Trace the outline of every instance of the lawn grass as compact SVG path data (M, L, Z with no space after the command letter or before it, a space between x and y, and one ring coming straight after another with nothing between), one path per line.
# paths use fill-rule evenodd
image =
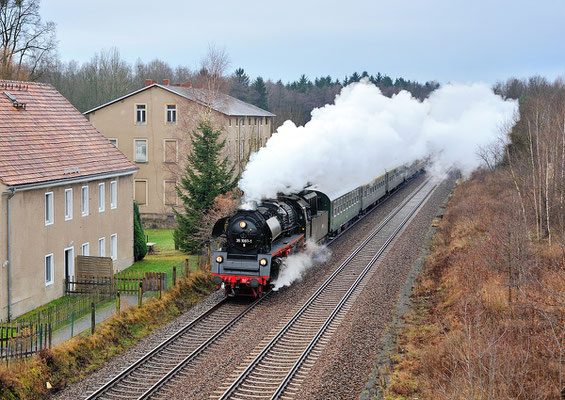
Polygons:
M135 262L133 265L118 274L119 275L126 274L132 272L165 272L167 276L166 286L169 287L172 283L172 271L174 266L179 266L184 265L186 259L189 259L189 266L191 271L197 270L197 261L196 256L187 255L174 248L173 229L145 229L145 234L148 242L155 243L152 255L148 254L140 261ZM177 268L177 276L182 273L180 268Z

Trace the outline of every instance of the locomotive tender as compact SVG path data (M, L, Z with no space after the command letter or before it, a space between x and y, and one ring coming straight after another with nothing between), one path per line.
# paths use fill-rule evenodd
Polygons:
M422 170L424 166L424 162L415 162L410 165L402 165L347 193L338 195L328 195L311 186L298 194L286 195L278 195L276 199L265 200L250 209L239 209L235 215L222 218L215 223L212 234L213 238L223 237L220 248L213 253L212 273L214 282L218 285L223 284L228 295L250 295L259 298L271 282L277 279L284 257L303 250L307 241L322 243L328 238L335 236L389 193Z

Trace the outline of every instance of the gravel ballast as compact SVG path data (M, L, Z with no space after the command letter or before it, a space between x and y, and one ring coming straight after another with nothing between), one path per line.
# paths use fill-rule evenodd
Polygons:
M300 398L309 399L331 398L340 399L358 397L369 373L383 329L390 320L390 316L400 289L404 283L411 266L417 256L433 216L451 188L444 183L433 195L394 243L392 248L381 262L377 271L327 347L309 376L316 377L304 387ZM260 341L290 318L292 314L317 288L382 219L425 179L419 175L346 233L331 246L332 256L326 263L315 266L300 280L272 295L259 309L255 310L201 356L194 372L188 371L167 394L167 399L198 399L209 398L223 382L228 381L235 367L247 358ZM138 343L122 355L114 358L93 374L52 397L56 399L80 399L93 391L187 323L218 302L223 294L218 291L169 324Z

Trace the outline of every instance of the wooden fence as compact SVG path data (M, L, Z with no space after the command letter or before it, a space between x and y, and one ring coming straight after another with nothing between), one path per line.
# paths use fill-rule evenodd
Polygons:
M50 348L52 343L52 323L47 323L9 322L11 323L0 323L0 359L5 360L7 364L11 358L21 358L30 356L42 349Z
M130 272L118 274L114 278L114 288L122 294L138 294L139 290L139 284L141 281L143 292L159 290L159 281L161 284L161 290L166 290L166 281L167 275L166 273L152 272L146 272L136 271L134 272Z

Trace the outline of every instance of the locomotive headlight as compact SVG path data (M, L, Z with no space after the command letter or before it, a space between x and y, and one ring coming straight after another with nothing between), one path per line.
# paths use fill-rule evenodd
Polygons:
M239 224L240 228L245 229L247 225L248 224L244 221L241 221Z
M267 259L263 258L259 261L259 262L261 266L266 266L268 263Z
M216 258L216 262L218 263L222 263L223 261L223 257L221 256L217 256Z

